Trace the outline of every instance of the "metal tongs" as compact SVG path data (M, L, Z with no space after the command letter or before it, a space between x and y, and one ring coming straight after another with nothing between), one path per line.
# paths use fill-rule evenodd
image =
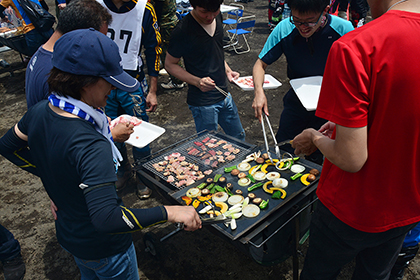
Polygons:
M263 112L264 117L265 117L269 128L273 139L275 144L275 152L279 160L281 157L280 150L278 146L277 141L270 122L268 116ZM264 120L263 116L261 114L261 121L263 133L265 144L266 150L269 158L272 163L273 163L273 159L272 159L268 144L267 136L265 131Z
M229 223L232 219L231 217L227 217L223 214L218 216L210 218L201 218L202 225L206 225L222 223Z

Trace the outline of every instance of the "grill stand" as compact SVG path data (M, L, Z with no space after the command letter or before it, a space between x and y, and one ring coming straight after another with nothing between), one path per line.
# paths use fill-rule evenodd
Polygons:
M314 182L300 193L290 199L285 205L273 212L239 238L234 240L221 233L214 225L207 227L207 229L230 242L236 247L246 254L251 256L257 263L264 265L272 265L283 261L291 256L293 259L293 279L298 279L299 271L298 248L302 235L303 239L307 236L308 232L300 232L308 230L309 224L309 215L314 204L317 200L316 194L316 190L318 182ZM163 197L173 204L180 204L180 202L175 194L179 194L179 190L175 190L160 180L157 175L153 174L146 170L138 167L137 171L147 185L153 188ZM151 248L146 250L151 253L158 256L159 244L180 231L178 228L171 232L160 239L156 237L153 239L145 236L145 247L148 248L147 244L151 244ZM308 167L315 168L322 171L322 167L318 165L303 159L305 163ZM162 150L166 151L171 147L177 146L175 144ZM280 252L269 255L275 250ZM157 154L163 154L161 149ZM191 137L188 140L195 138ZM176 144L185 142L182 141Z

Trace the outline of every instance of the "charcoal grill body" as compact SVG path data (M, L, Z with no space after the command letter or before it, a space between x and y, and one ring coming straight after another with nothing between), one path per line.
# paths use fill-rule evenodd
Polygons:
M261 188L254 192L264 199L270 199L269 208L261 211L259 216L251 219L247 218L237 220L237 229L233 231L222 224L212 225L206 228L231 243L241 251L250 256L258 263L262 265L273 265L283 261L289 257L294 255L294 262L297 262L296 250L299 242L304 240L307 236L310 220L310 216L317 199L315 194L318 180L312 182L309 186L305 186L297 180L293 183L289 183L287 190L289 194L285 199L276 201L267 196ZM137 171L148 186L154 188L163 197L173 204L183 204L181 197L185 195L188 189L195 186L204 181L204 179L190 186L178 189L173 185L167 183L163 177L150 170L150 163L160 161L164 155L179 151L188 146L195 141L209 136L207 135L223 138L245 150L236 160L224 164L216 168L212 175L223 172L224 167L235 165L244 159L249 153L260 150L257 146L248 144L227 136L212 132L207 132L203 134L198 134L177 143L152 155L142 163L137 163ZM305 166L308 173L311 168L317 168L320 172L323 167L300 158L299 163ZM293 173L283 172L282 176L288 179ZM227 175L228 182L234 180Z

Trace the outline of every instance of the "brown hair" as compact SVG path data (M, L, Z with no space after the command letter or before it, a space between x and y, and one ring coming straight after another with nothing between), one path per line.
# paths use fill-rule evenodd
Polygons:
M49 77L47 81L49 85L49 92L51 93L53 92L61 96L67 97L69 96L80 101L81 97L81 91L83 87L91 85L97 83L100 77L83 75L77 75L69 73L62 71L57 68L53 67L50 73Z

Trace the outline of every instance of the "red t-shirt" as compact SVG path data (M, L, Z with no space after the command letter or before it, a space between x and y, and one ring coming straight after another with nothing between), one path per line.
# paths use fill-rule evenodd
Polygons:
M391 11L364 26L348 33L334 43L329 53L316 115L345 127L368 127L368 159L360 171L356 173L345 172L326 160L323 169L317 192L318 197L335 216L353 228L367 232L381 232L420 221L420 57L419 53L420 39L420 14L400 11Z

